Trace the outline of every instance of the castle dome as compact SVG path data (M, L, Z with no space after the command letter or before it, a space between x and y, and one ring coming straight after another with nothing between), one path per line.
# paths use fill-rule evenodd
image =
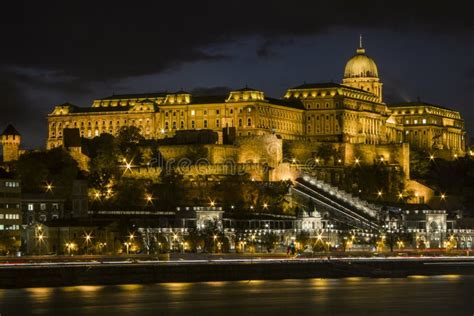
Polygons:
M355 55L349 59L345 67L344 74L344 78L378 78L378 70L375 61L371 58L365 54L365 50L362 46L362 41L360 41L360 46L356 51L356 55Z

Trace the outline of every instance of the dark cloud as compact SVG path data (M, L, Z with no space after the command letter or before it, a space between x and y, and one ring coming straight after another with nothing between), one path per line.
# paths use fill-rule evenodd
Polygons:
M240 53L224 54L214 48L220 45L238 43L242 38L254 37L258 39L256 54L259 59L266 60L279 55L278 51L281 46L291 46L293 38L324 33L340 28L420 32L432 34L456 34L472 32L473 22L470 9L462 3L450 5L435 1L290 1L110 1L17 1L4 2L1 7L3 15L0 21L0 34L3 44L0 53L0 99L2 110L1 125L11 121L21 121L25 129L30 131L41 125L53 104L71 100L85 100L94 95L122 87L127 88L127 79L173 71L186 63L228 61ZM225 91L225 87L195 89L209 93L215 89ZM242 83L252 78L238 78ZM38 139L45 131L33 135Z
M20 67L46 69L81 78L96 79L122 78L159 72L186 62L221 59L226 56L205 52L208 45L226 42L248 35L260 35L264 40L258 55L268 56L270 52L265 38L275 39L281 36L298 36L318 33L336 27L370 27L394 29L417 27L434 31L462 31L472 29L472 18L468 10L463 10L461 6L450 6L432 1L396 1L387 3L382 1L299 1L293 2L277 1L201 1L183 2L179 1L121 2L94 1L92 5L86 1L63 1L48 5L44 1L10 2L3 11L11 13L2 22L2 39L8 46L0 52L1 62Z

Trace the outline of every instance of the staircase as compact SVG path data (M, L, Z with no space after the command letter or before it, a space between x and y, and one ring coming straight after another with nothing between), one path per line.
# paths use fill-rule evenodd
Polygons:
M291 189L292 193L298 197L302 197L311 201L320 208L328 211L333 218L349 225L361 229L377 230L380 228L378 222L380 211L378 207L333 186L304 173L303 176L295 180L295 184Z

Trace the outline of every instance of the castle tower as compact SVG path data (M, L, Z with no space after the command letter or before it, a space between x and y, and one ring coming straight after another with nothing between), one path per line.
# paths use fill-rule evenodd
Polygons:
M18 160L19 156L19 149L21 141L21 136L18 132L12 125L8 125L1 135L1 142L3 149L3 161L6 162L14 161Z
M364 90L373 93L378 97L378 101L382 103L382 84L379 79L377 66L374 60L365 54L365 50L362 45L362 37L360 37L359 47L356 51L356 55L350 58L345 67L343 81L343 85Z

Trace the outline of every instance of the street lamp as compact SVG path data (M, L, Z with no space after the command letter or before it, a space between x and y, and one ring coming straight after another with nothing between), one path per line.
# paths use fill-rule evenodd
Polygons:
M217 253L216 242L216 241L218 237L219 236L215 235L213 236L214 244L214 252Z
M131 243L129 242L125 242L124 245L126 246L126 250L127 256L129 253L129 248L131 245Z

